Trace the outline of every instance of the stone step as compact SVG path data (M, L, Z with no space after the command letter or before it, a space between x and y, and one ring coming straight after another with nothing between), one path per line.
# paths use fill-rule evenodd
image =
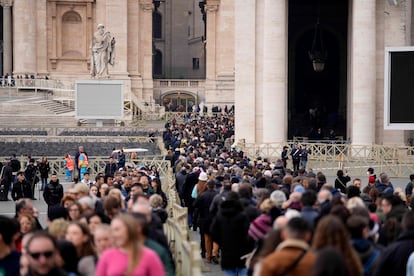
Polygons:
M72 112L76 110L63 104L60 102L53 100L45 100L43 101L39 101L38 104L39 104L43 107L52 112L55 114L62 114Z

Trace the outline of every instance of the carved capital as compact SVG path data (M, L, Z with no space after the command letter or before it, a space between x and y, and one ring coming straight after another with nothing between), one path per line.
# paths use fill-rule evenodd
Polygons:
M11 7L13 4L13 0L1 0L0 4L2 5L0 6L7 7Z
M153 3L152 1L145 0L141 0L140 3L141 9L146 12L152 12L154 8Z
M219 8L220 2L219 0L207 0L207 2L205 6L205 11L208 12L217 12L218 8Z

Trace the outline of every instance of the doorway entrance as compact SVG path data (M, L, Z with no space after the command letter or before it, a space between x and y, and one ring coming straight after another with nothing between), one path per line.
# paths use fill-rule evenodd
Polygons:
M192 109L193 105L198 104L197 101L196 97L190 93L186 92L176 91L163 96L162 99L163 106L165 107L166 111L171 112L192 112Z
M347 48L348 26L348 0L289 0L288 59L288 108L289 112L288 131L288 136L291 140L295 136L304 136L311 140L318 140L328 137L330 132L334 131L335 135L346 139L347 97ZM316 38L317 43L322 40L326 54L326 61L323 71L315 72L309 53L314 45L316 24L319 17L319 32ZM317 129L321 129L321 134L317 134Z

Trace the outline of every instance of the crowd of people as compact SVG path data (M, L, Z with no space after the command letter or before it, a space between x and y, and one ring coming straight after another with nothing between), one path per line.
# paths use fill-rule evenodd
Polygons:
M351 178L346 171L338 170L334 183L328 183L324 174L310 170L303 156L309 154L306 147L296 144L284 147L280 159L272 160L265 158L250 159L233 143L234 119L231 113L207 118L194 113L183 123L171 122L166 124L163 139L175 177L177 191L182 205L188 208L188 224L191 229L200 233L200 253L206 264L219 265L226 275L336 275L414 275L414 208L414 174L404 191L394 187L386 173L376 175L372 167L367 170L367 179ZM87 152L80 146L75 158L66 155L65 168L70 171L69 179L75 183L65 190L56 174L50 174L46 158L35 165L45 171L40 177L43 198L48 206L46 228L39 223L39 214L32 202L33 193L24 189L25 173L18 167L11 194L16 206L15 218L0 216L0 274L13 275L175 275L175 264L162 228L168 217L166 209L168 199L161 187L161 177L155 168L138 165L127 168L123 151L110 156L104 170L92 179L88 169ZM15 168L16 164L14 156L5 167ZM33 165L30 158L26 167Z
M18 75L16 76L13 74L6 73L6 74L0 77L0 86L3 87L12 87L16 86L16 81L22 81L27 85L31 85L33 80L38 79L50 80L49 79L48 75L42 76L36 74L32 74Z
M265 158L250 159L231 142L231 136L234 130L234 123L231 117L224 115L209 119L194 116L182 124L168 124L164 134L165 146L169 148L171 163L176 175L176 185L182 204L188 208L188 225L195 231L200 231L201 256L207 263L220 264L226 275L407 275L414 275L414 212L410 210L413 205L411 198L414 179L412 174L405 193L400 189L395 189L386 173L381 173L378 178L371 167L368 171L368 179L351 179L346 172L339 170L334 183L327 183L325 175L306 168L306 160L299 158L304 154L309 154L305 148L295 144L291 149L286 145L279 160L269 160Z
M31 187L27 185L27 191L17 192L22 183L27 183L24 172L20 168L16 175L16 180L12 185L11 193L16 205L16 213L14 218L0 216L0 275L106 275L110 276L117 275L175 275L175 266L163 228L168 216L166 209L167 198L161 187L161 180L155 167L136 166L128 169L118 162L114 162L111 156L104 171L91 180L89 170L82 170L82 166L75 166L82 174L73 174L74 184L65 189L56 174L40 175L51 179L41 186L43 198L47 205L47 225L42 226L39 221L39 213L33 205ZM85 152L83 147L79 147L80 156L76 163L81 164L82 156ZM46 165L47 160L43 160L36 165L41 169ZM14 163L11 159L5 167ZM82 175L81 179L76 179L77 175ZM29 159L28 167L32 163Z

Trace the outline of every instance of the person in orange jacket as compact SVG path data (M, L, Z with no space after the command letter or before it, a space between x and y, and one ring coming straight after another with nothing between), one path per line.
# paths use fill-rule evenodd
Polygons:
M71 181L72 177L72 175L74 167L73 161L71 157L67 152L64 156L64 165L66 177L66 181Z

